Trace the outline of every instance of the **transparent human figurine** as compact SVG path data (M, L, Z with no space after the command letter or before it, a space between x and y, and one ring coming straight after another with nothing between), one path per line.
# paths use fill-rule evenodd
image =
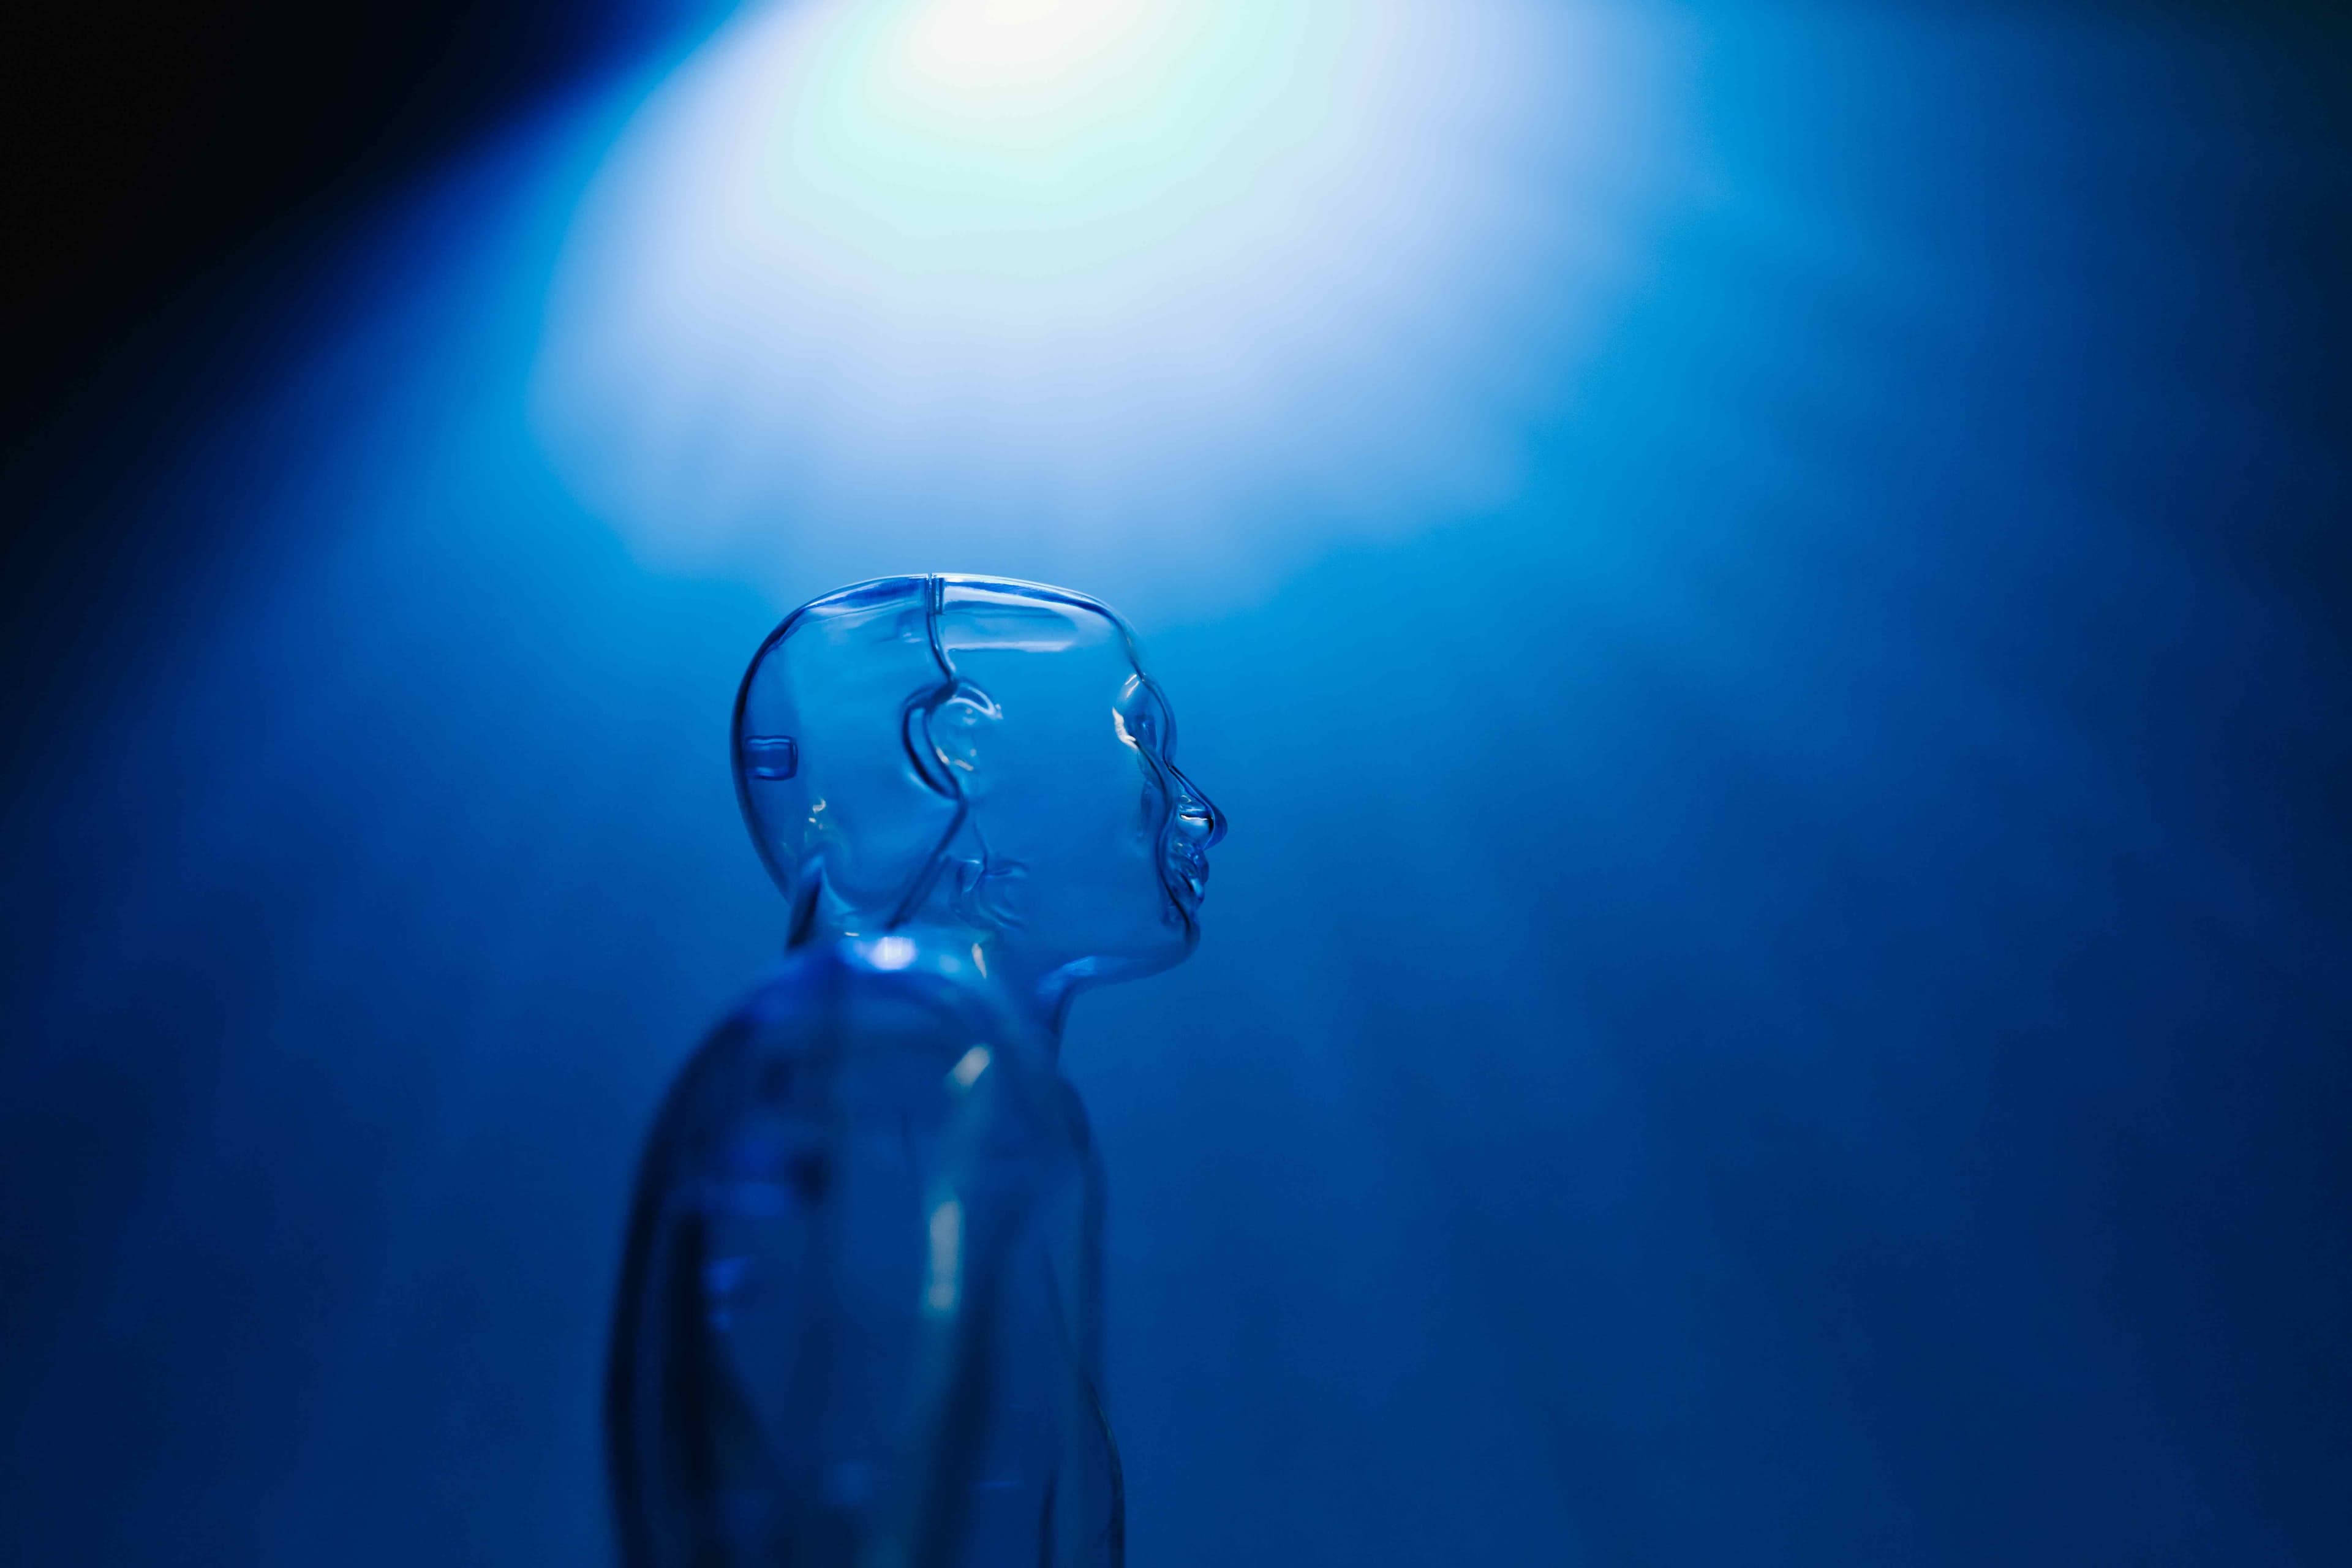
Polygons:
M936 574L877 580L832 593L793 612L761 647L740 686L733 731L738 794L760 852L790 902L783 961L691 1058L668 1094L645 1151L630 1224L607 1374L607 1443L624 1559L630 1568L1062 1568L1121 1563L1124 1528L1119 1463L1098 1395L1099 1169L1081 1106L1055 1061L1070 998L1084 986L1159 972L1189 953L1221 815L1175 767L1173 718L1118 617L1084 595L1017 582Z

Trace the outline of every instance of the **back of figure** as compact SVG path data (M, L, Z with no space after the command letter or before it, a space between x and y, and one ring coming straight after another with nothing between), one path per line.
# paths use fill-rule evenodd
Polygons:
M633 1216L610 1371L610 1453L631 1568L900 1564L962 1568L1118 1563L1122 1530L1116 1457L1096 1398L1093 1333L1098 1182L1081 1110L1035 1042L949 976L877 970L850 945L799 953L703 1047L673 1091L647 1151Z

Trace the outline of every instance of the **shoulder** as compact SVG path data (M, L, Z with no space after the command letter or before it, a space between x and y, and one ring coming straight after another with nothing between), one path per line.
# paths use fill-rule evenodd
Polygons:
M1041 1054L982 994L922 973L886 973L850 962L830 948L814 947L790 953L768 973L704 1041L680 1071L665 1103L656 1139L671 1148L755 1116L821 1114L882 1094L907 1108L931 1093L960 1093L969 1078L971 1058L1011 1066Z

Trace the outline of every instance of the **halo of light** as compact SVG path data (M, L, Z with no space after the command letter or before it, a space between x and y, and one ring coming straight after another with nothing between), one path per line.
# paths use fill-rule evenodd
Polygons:
M1026 571L1134 594L1141 582L1214 586L1263 574L1339 534L1408 527L1507 495L1528 418L1561 384L1638 262L1670 50L1609 14L1493 0L825 0L748 13L722 29L642 105L587 191L558 268L534 387L534 423L566 481L657 563L749 574L785 596L827 580L904 568Z

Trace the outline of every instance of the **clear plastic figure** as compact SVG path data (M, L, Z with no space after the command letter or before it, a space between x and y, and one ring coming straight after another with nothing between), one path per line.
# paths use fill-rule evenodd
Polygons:
M1118 617L1091 598L1053 587L954 575L882 579L829 594L790 615L755 657L737 700L738 793L761 853L791 902L791 937L782 965L693 1057L670 1092L643 1156L608 1366L607 1435L625 1562L632 1568L1067 1568L1123 1560L1119 1462L1097 1396L1098 1168L1081 1107L1055 1060L1064 1017L1077 988L1163 970L1188 954L1221 816L1173 765L1173 719Z

